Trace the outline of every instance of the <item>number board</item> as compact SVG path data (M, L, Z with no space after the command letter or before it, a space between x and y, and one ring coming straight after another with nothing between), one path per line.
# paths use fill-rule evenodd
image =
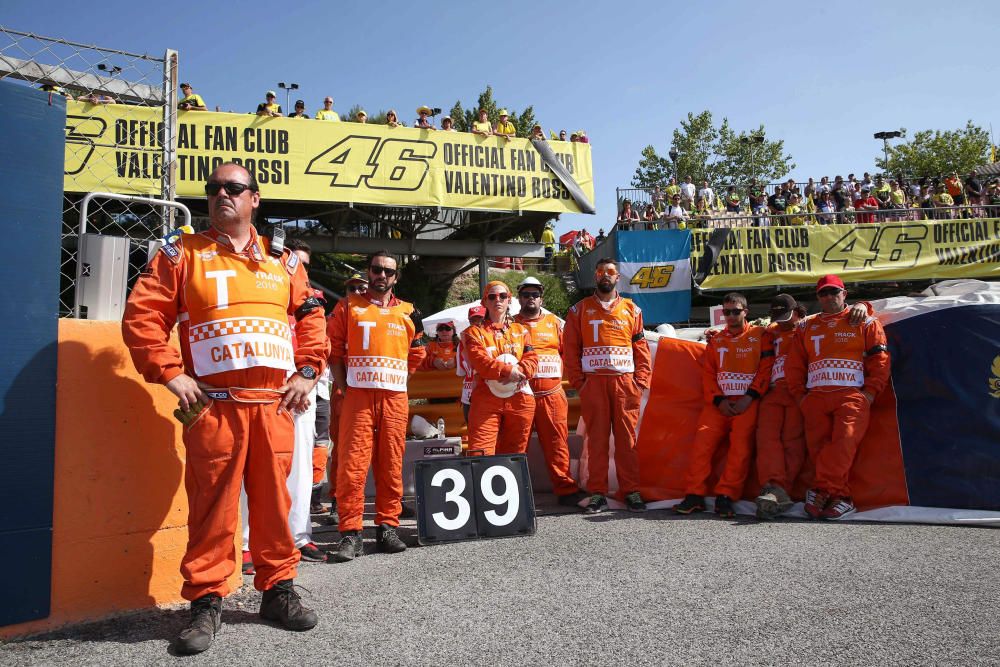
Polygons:
M519 454L504 456L418 460L415 465L415 485L418 531L418 542L422 545L437 544L442 542L535 534L536 527L534 503L526 455Z

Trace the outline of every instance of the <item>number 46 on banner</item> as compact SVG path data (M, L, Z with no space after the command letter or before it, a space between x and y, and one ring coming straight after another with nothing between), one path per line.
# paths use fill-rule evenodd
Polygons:
M417 507L418 541L423 545L462 540L534 534L536 527L534 506L526 455L419 460L415 466L415 487Z

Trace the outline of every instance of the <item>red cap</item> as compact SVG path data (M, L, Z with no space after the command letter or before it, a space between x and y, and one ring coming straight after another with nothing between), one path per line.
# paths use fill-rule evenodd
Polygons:
M486 317L486 307L479 305L470 307L468 313L468 317L471 318L477 316Z
M816 289L817 292L827 287L835 287L842 290L846 289L842 280L836 274L827 274L820 278L817 284Z

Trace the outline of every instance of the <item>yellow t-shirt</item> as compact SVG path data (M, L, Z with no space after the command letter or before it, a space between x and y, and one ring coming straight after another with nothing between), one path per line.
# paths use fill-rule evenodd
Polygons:
M268 104L262 103L258 105L258 114L262 111L266 111L272 114L276 114L281 115L282 111L281 107L278 103L274 103Z
M665 188L665 192L669 201L674 194L680 194L680 189L679 185L669 185Z
M492 128L491 124L487 121L479 122L481 121L473 121L473 129L479 132L490 133L492 132Z
M498 122L495 131L496 134L499 134L511 136L516 136L516 131L513 123L509 121L505 123Z
M318 120L336 121L340 121L339 115L335 111L331 110L319 109L315 114L315 119Z
M194 107L207 107L202 97L198 94L191 94L178 101L178 105L184 104L188 104Z
M543 230L541 237L541 243L550 246L554 246L556 242L555 234L551 229L547 228Z
M901 188L896 190L890 190L890 197L893 205L899 208L903 206L905 202L905 193Z

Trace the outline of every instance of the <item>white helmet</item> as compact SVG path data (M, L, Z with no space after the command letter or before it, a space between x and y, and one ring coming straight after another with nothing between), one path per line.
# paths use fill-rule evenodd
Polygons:
M525 286L537 287L544 295L544 286L537 278L529 276L524 279L517 287L518 294Z
M491 393L500 398L508 398L514 395L518 390L518 383L513 383L503 382L496 380L486 380L486 383ZM518 360L513 354L503 354L496 358L498 361L515 366L518 364Z

